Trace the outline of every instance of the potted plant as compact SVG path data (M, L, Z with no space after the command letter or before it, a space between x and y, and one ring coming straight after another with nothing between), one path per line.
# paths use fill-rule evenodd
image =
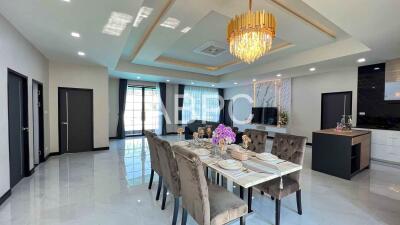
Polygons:
M279 118L278 125L281 127L285 127L288 123L289 118L288 117L288 112L284 111L281 111L279 114Z

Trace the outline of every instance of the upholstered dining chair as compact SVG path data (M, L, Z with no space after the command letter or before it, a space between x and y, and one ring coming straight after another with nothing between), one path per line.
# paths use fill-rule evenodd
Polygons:
M268 132L266 131L251 129L246 129L242 134L248 136L251 140L250 144L249 142L248 150L253 151L258 153L262 153L265 152L265 148L268 136Z
M281 190L281 179L279 178L266 182L256 186L260 190L270 195L276 201L275 224L278 225L280 224L280 213L281 199L291 194L296 192L297 208L299 216L302 214L301 197L301 190L299 181L300 179L300 171L297 172L292 173L282 178L283 187ZM296 164L302 165L303 163L307 139L306 137L296 136L288 134L281 134L277 133L274 138L272 149L271 153L277 156L281 159L289 161Z
M163 177L162 176L160 167L160 163L157 152L156 144L154 143L154 139L157 135L152 132L148 131L144 131L145 136L148 142L149 150L150 153L151 169L150 179L148 188L149 190L153 187L152 186L154 175L154 173L157 173L159 177L158 187L156 197L157 202L159 199L163 181Z
M245 225L245 219L244 217L247 213L247 204L241 199L225 189L221 187L208 182L204 174L202 163L197 155L187 150L181 146L173 146L178 165L179 173L181 181L181 189L183 213L182 214L182 225L186 225L188 212L199 225L222 225L240 218L240 224Z
M160 162L160 167L163 174L163 196L161 209L164 210L165 208L167 194L168 189L174 197L174 209L173 216L172 225L176 224L179 208L180 188L180 180L177 163L169 142L161 139L157 137L154 137L155 142Z

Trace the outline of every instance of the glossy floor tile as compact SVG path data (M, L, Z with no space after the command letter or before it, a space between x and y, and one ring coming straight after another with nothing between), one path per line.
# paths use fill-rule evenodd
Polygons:
M28 178L23 179L13 190L12 196L0 207L0 225L123 225L130 224L151 225L170 224L172 215L172 197L168 198L166 211L160 211L161 202L154 201L157 182L157 178L150 192L147 188L150 171L150 161L147 141L142 137L110 142L110 151L68 154L51 158L46 162L37 167L35 174ZM311 149L308 148L305 159L305 167L302 173L303 207L303 216L296 214L296 203L294 195L284 199L282 203L281 224L304 224L308 225L387 224L400 225L400 169L373 163L370 170L365 171L355 177L350 182L310 170L311 160ZM274 224L274 202L268 198L260 195L255 191L253 208L255 212L247 217L247 225ZM188 224L196 224L192 219ZM267 149L271 148L270 140ZM232 224L240 224L237 220ZM172 139L177 138L169 135Z

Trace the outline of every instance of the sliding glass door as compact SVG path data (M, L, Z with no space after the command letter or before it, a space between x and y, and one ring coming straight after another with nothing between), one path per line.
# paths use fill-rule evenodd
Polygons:
M160 104L159 91L154 87L142 87L128 86L127 91L125 111L124 117L125 127L125 132L126 136L143 135L143 130L148 130L153 132L157 132L160 128Z

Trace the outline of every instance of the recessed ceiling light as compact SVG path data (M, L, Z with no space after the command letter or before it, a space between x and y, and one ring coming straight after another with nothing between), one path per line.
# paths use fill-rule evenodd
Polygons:
M379 70L380 68L379 67L375 67L374 70Z
M312 72L316 71L316 69L317 68L313 67L308 70Z
M192 82L191 82L192 85L196 83Z
M139 76L137 76L137 79L141 79L141 77Z
M254 79L251 81L255 82L258 80Z
M166 82L170 82L170 80L166 80Z
M213 84L210 86L215 87L215 85Z
M365 58L361 58L357 60L358 63L362 63L366 61L366 59Z
M68 3L72 1L70 0L61 0L64 2L68 2Z
M107 23L104 27L102 32L105 34L111 35L114 36L120 36L125 29L127 25L128 24L132 22L133 18L132 16L127 14L116 12L112 12L110 18L109 18Z
M164 22L160 24L160 26L172 29L174 29L179 26L180 22L178 19L170 17L168 17Z
M236 82L234 82L234 85L238 85L238 83Z
M182 33L186 33L190 31L191 29L191 27L186 27L181 30Z
M281 77L283 75L279 73L280 74L275 75L278 77Z
M78 54L80 56L85 56L86 55L85 52L79 51Z
M79 33L75 32L71 32L71 36L76 38L80 38L81 37Z
M144 6L142 7L141 7L133 23L133 27L139 27L140 24L143 20L144 19L149 17L153 10L153 8L148 7Z

